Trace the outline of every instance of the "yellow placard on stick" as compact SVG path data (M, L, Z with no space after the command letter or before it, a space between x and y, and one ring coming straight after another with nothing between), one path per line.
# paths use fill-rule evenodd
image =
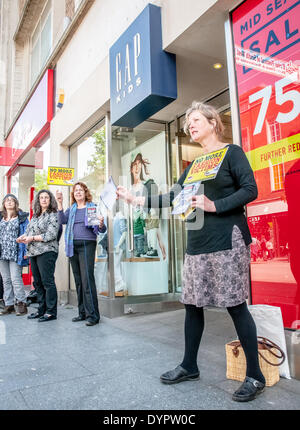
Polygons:
M203 155L195 159L192 165L184 182L184 184L188 184L200 181L204 181L215 178L218 172L225 157L228 147Z
M47 184L50 185L69 186L73 186L74 184L74 168L58 167L49 166L48 169Z

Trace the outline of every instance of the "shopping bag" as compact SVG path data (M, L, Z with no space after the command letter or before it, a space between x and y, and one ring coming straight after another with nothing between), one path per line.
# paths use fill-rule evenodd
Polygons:
M279 375L279 366L284 362L285 358L284 353L279 346L267 339L262 337L258 337L258 344L259 364L266 381L266 386L272 386L278 382L280 378ZM236 340L225 344L227 364L226 377L233 380L244 381L246 374L246 358L242 347L240 341Z
M256 324L257 330L257 336L261 336L269 339L276 344L282 349L284 353L286 358L284 362L279 366L279 375L284 378L291 379L288 361L286 342L283 323L281 310L280 307L275 307L275 306L256 304L258 305L249 305L248 307L251 314Z

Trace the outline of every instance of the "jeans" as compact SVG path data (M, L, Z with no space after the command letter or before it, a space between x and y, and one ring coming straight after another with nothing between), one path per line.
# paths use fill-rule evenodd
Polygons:
M9 260L0 260L0 271L3 279L4 297L3 295L5 306L12 306L15 302L26 302L26 295L24 286L22 278L22 266L19 266L15 261Z
M57 317L57 291L54 276L55 268L55 264L57 259L58 253L51 251L42 254L30 258L31 268L34 279L35 285L35 289L37 293L37 300L39 304L38 312L41 316L46 313Z
M0 300L3 300L4 293L3 286L3 280L1 274L1 270L0 272Z
M80 316L94 322L98 322L100 318L97 295L94 273L95 259L96 241L92 240L74 240L73 244L74 248L74 255L70 259L72 269L76 286L78 302L78 306L79 316Z
M139 234L134 236L134 254L136 257L140 257L141 255L145 253L144 244L145 246L145 238L143 234Z

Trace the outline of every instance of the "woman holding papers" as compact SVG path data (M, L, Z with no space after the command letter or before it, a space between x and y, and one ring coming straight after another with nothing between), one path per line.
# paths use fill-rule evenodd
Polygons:
M58 218L60 224L66 224L65 235L65 251L68 258L69 256L77 291L79 315L71 320L74 322L87 320L86 325L91 326L99 323L100 317L94 273L94 266L97 234L106 232L106 228L103 216L97 216L96 206L92 201L92 196L87 186L81 182L77 182L73 187L71 193L71 207L64 212L63 209L63 199L62 192L56 191L56 198L58 206Z
M232 319L246 356L247 364L246 378L241 386L232 396L235 401L251 401L265 388L265 380L259 366L257 346L256 326L247 307L246 300L248 296L249 281L250 248L251 238L244 212L244 205L256 199L257 195L257 188L252 170L243 151L239 146L222 142L223 126L217 111L211 106L195 102L186 112L185 123L185 132L190 135L193 141L199 143L199 156L191 165L187 167L178 181L168 194L160 196L156 200L144 197L137 197L119 185L116 196L135 206L152 207L168 207L179 194L191 183L202 182L201 187L195 187L196 193L189 196L191 209L195 210L187 219L188 240L184 266L182 300L186 308L185 327L185 352L183 360L179 366L161 375L161 382L168 384L178 383L182 381L199 379L200 374L197 363L197 355L204 327L204 306L226 307Z

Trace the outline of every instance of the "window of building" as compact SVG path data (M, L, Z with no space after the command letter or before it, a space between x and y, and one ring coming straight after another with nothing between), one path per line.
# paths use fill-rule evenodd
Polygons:
M93 129L76 144L71 147L70 152L71 162L70 167L75 168L75 181L83 181L88 187L93 197L94 202L99 202L100 193L106 181L106 151L105 128L102 124L100 126Z
M281 134L280 125L278 122L274 121L273 123L269 124L270 132L270 139L272 143L275 142L276 142L281 139Z
M271 187L272 191L276 191L284 189L284 174L283 163L279 164L272 166L271 173Z
M270 173L271 191L276 191L284 189L284 170L283 163L278 163L274 165L270 165ZM273 120L267 122L267 137L268 145L279 141L282 137L280 125L277 121Z
M241 129L242 142L245 153L246 152L250 151L250 143L249 132L249 128L247 127L245 127Z
M51 52L52 46L52 14L51 10L52 2L53 1L49 0L46 5L43 11L31 38L31 59L30 63L31 67L31 86L34 83Z

